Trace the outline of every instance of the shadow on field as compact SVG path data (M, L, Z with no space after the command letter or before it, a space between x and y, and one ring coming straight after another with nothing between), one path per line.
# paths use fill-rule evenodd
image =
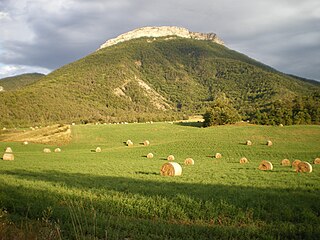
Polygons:
M258 167L256 168L251 168L243 167L239 167L237 168L231 168L229 169L236 170L243 170L255 172L257 171ZM238 163L237 161L236 163Z
M208 224L201 232L203 239L221 235L214 235L215 227L229 227L233 232L241 226L243 231L247 231L248 236L255 238L260 238L256 231L250 232L246 227L255 221L261 223L260 230L264 227L270 228L267 236L273 236L272 238L298 239L307 236L315 236L320 233L319 220L320 211L319 198L320 191L297 188L279 189L270 187L264 188L245 186L229 186L221 184L178 183L173 177L161 177L158 173L139 171L135 174L154 176L154 180L148 180L109 176L100 176L78 173L70 173L55 171L34 172L23 170L17 170L11 171L1 170L0 174L30 182L31 185L11 185L10 182L0 183L1 192L0 197L1 204L10 212L33 218L39 218L45 209L52 206L58 218L67 218L68 208L65 203L65 199L69 197L79 201L85 201L87 205L94 204L96 209L106 215L131 218L137 217L137 221L149 220L148 224L157 227L157 222L153 222L153 219L172 221L182 227L196 227L196 220L200 219ZM140 212L137 208L132 208L133 205L150 207L149 210ZM31 182L41 182L47 187L41 188ZM160 204L160 213L153 209L157 204L158 200ZM184 237L188 238L188 232L194 230L186 230ZM238 238L235 236L224 235L230 238ZM175 206L178 210L172 209L168 206ZM141 231L147 231L141 224ZM149 201L156 201L151 206ZM173 234L183 234L178 231ZM280 223L283 228L277 227ZM209 225L213 220L213 226Z
M150 175L159 175L159 173L155 172L150 172L140 171L136 171L135 174Z
M234 204L245 208L250 206L254 208L256 205L256 197L261 200L265 200L270 206L276 209L280 206L279 201L284 203L286 202L288 206L293 205L300 206L299 204L303 202L306 205L310 204L316 206L320 211L320 207L317 203L320 198L317 191L308 191L297 188L293 189L284 189L264 188L237 186L228 186L216 184L182 183L175 182L173 177L164 177L166 181L161 181L161 176L157 173L153 172L137 171L136 174L159 175L154 181L129 178L124 177L100 176L78 173L68 173L57 171L34 172L22 170L9 171L7 170L0 170L0 174L5 174L20 179L31 181L42 181L50 183L54 186L61 185L70 188L77 188L83 190L89 190L94 188L100 191L109 190L129 192L133 194L140 194L148 196L161 195L169 197L173 197L179 194L184 194L196 199L207 201L214 201L220 199L227 199ZM142 184L145 188L140 188ZM272 203L274 199L276 202ZM167 181L168 179L173 181Z
M203 123L201 122L177 122L179 123L174 123L177 125L191 127L195 127L199 128L203 127Z

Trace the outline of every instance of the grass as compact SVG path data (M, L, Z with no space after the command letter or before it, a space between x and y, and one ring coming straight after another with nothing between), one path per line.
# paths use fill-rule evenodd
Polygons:
M51 226L59 226L60 232L54 236L64 239L213 239L316 239L320 232L320 218L319 193L320 165L313 165L313 172L309 174L296 173L289 167L284 167L280 165L282 159L287 158L291 160L298 159L311 163L320 153L320 126L290 126L282 127L260 126L225 126L209 128L200 128L190 123L184 124L155 123L151 124L106 125L78 125L72 127L72 142L62 147L62 152L46 154L42 152L43 144L0 143L2 149L10 145L15 153L15 160L11 162L0 161L0 208L5 209L10 220L16 224L39 220ZM182 177L163 177L159 175L160 168L169 154L173 154L177 162L183 165ZM275 167L273 171L266 172L256 169L262 160L271 161ZM194 166L184 166L183 162L189 156L195 160ZM241 157L248 158L249 164L238 164ZM134 147L126 147L125 142L129 139L133 141ZM221 159L212 158L217 151L223 155ZM98 146L102 148L102 153L91 152ZM155 156L152 160L145 157L151 151ZM150 147L142 146L145 140L150 140ZM246 140L252 140L253 146L245 146ZM273 146L266 146L267 140L272 140ZM57 146L49 146L52 150Z

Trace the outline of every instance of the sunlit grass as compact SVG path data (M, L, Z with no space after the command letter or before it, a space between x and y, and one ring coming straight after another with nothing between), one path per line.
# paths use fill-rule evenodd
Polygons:
M41 219L44 210L51 209L50 221L60 223L62 238L79 238L83 236L113 239L159 239L254 238L313 238L320 233L319 220L320 167L313 164L313 172L309 174L296 173L291 167L284 167L279 164L285 158L312 162L320 153L320 126L297 126L281 127L259 126L227 126L204 128L165 123L148 124L106 125L81 125L72 127L73 139L70 144L62 147L62 153L42 153L43 145L31 144L25 146L20 143L0 143L2 149L10 144L15 154L15 160L11 162L0 161L0 203L16 221L27 218L31 220ZM168 154L173 154L184 170L181 177L163 177L158 173ZM263 159L273 162L274 170L269 172L258 171L258 165ZM196 161L194 166L183 166L186 157L191 157ZM247 157L250 163L242 165L238 162L241 157ZM126 147L125 142L129 139L133 141L134 147ZM224 156L220 159L212 158L217 151ZM146 147L141 144L145 140L150 140L150 146ZM153 160L145 157L150 151L154 154ZM92 152L98 146L102 148L102 153ZM246 140L252 140L253 146L245 146ZM272 140L273 146L266 146L266 140ZM57 146L49 146L52 150Z

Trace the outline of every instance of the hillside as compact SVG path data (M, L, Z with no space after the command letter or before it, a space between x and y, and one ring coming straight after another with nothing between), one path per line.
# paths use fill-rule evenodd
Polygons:
M3 88L2 91L10 91L17 90L35 82L39 80L40 80L41 77L45 76L44 74L36 73L28 73L26 74L16 75L16 76L4 78L0 79L0 86Z
M224 92L229 98L245 119L251 119L258 110L262 112L268 109L272 109L273 105L284 99L289 103L298 98L312 97L318 104L320 93L319 85L283 74L238 52L232 50L221 44L207 40L200 40L175 36L154 38L145 37L124 41L111 46L102 48L91 54L77 61L64 66L41 79L37 82L20 90L0 94L0 125L6 126L13 125L43 124L57 122L65 123L76 122L99 122L162 120L171 120L195 113L202 114L211 103L217 93Z

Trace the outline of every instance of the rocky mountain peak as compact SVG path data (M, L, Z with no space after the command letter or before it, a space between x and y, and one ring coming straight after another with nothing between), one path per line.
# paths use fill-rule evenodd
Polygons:
M185 28L172 26L162 26L160 27L145 27L136 29L120 35L118 37L108 40L103 44L102 44L98 50L104 48L123 42L143 37L154 37L152 38L171 36L176 36L184 38L189 38L193 39L202 40L212 41L219 44L224 45L224 42L214 33L208 33L192 32Z

